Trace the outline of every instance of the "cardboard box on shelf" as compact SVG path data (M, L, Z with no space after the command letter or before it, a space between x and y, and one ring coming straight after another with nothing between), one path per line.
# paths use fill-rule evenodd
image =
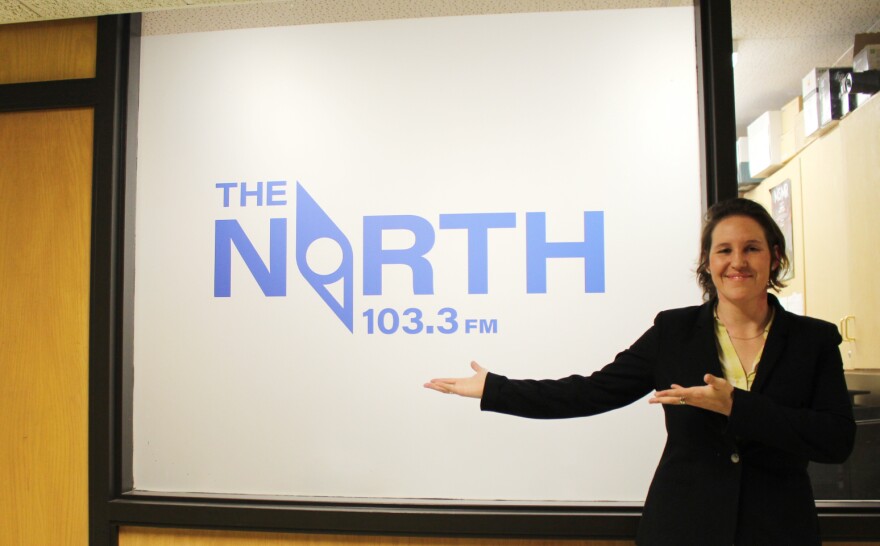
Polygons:
M795 140L795 153L796 153L803 149L806 145L814 140L815 136L808 138L805 136L804 125L804 112L802 111L798 113L796 118L795 127L793 131Z
M781 161L784 163L791 159L797 152L795 134L794 130L781 133L780 140L780 151Z
M880 33L859 33L854 36L854 42L853 51L854 55L858 54L865 46L875 44L880 44Z
M748 137L739 137L736 142L737 158L737 173L738 191L742 192L747 191L760 184L761 179L751 177L748 150Z
M874 44L866 46L853 57L853 72L863 72L869 70L876 70L880 69L880 44Z
M821 126L819 121L820 117L820 108L818 92L814 91L803 98L803 129L805 138L813 138L818 135L818 132Z
M748 137L737 137L736 143L737 159L738 163L749 162L748 147Z
M802 110L802 97L798 96L793 99L784 105L781 110L781 116L782 130L783 134L794 130L797 116Z
M818 94L818 85L819 75L823 72L828 70L828 68L817 67L809 71L802 79L802 109L804 117L804 137L810 137L816 135L821 127L820 118L821 107Z
M818 83L819 75L823 72L829 70L829 67L813 67L802 79L802 98L805 99L812 93L818 90Z

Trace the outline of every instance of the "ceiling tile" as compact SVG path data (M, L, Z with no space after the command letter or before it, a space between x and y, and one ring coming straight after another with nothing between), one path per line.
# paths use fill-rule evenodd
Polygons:
M94 0L72 0L68 1L56 0L24 0L23 2L32 10L39 14L45 19L58 19L76 17L83 12L92 13L100 9Z
M550 11L570 11L617 8L692 6L692 0L448 0L441 2L434 0L408 0L354 1L290 0L281 2L245 3L208 7L190 13L178 12L154 12L142 22L144 35L295 25L394 19L501 13L516 13ZM193 6L219 3L215 0L190 0Z
M825 0L772 1L762 0L731 0L733 39L738 40L760 38L800 38L821 35L835 35L852 34L854 29L859 32L865 32L880 19L880 0L851 0L832 2Z
M187 6L186 0L111 0L107 1L91 0L23 0L19 2L38 15L30 20L49 20L122 13L132 13L148 10L177 8ZM8 22L2 11L0 9L0 22Z
M40 18L38 14L28 8L20 2L14 0L6 2L0 2L0 22L9 23L22 22L36 20Z

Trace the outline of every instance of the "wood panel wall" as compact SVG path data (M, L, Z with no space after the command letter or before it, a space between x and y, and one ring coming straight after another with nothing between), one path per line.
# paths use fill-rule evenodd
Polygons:
M227 532L128 527L120 529L119 546L553 546L628 546L636 544L630 541L620 541L602 540L588 541L509 539L511 540L488 539L417 538L399 537L344 536L328 535L301 535L249 532ZM880 541L854 543L850 542L825 542L823 546L878 546Z
M629 546L635 543L630 541L586 541L582 540L570 541L521 539L498 539L434 538L388 537L291 534L247 532L229 532L157 529L132 527L120 529L119 546L370 546L549 546L562 544L566 546Z
M0 427L0 543L7 545L86 545L88 529L87 439L88 435L88 359L90 220L92 167L92 109L77 109L0 114L0 229Z
M0 84L47 81L94 77L97 41L97 20L93 18L85 19L54 21L0 26Z
M0 329L0 545L80 545L88 543L88 362L89 280L93 125L92 108L0 113ZM0 26L0 84L94 77L96 53L96 20L89 20Z

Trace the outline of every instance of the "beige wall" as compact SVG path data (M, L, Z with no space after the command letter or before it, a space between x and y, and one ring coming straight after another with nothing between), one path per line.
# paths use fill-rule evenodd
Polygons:
M875 96L805 147L783 167L744 195L769 207L770 199L769 190L788 178L792 184L793 226L795 249L795 276L782 294L800 293L804 297L805 314L840 325L846 322L852 340L843 342L840 347L846 369L880 373L880 283L876 282L876 272L880 264L880 255L877 251L877 211L880 207L880 97Z

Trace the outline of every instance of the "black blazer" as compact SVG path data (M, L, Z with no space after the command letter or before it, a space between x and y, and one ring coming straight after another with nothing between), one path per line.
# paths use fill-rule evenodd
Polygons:
M730 417L690 406L664 405L667 440L646 499L637 539L639 545L820 545L818 520L807 470L807 462L842 463L852 450L855 428L838 346L841 339L834 324L785 312L775 297L767 295L776 312L750 392L736 388ZM574 376L557 380L513 380L489 373L480 407L485 410L533 418L565 418L593 415L628 405L655 390L668 389L672 383L688 386L704 385L703 377L707 372L723 378L714 332L713 301L704 305L660 312L649 330L627 350L617 355L614 361L588 377Z

